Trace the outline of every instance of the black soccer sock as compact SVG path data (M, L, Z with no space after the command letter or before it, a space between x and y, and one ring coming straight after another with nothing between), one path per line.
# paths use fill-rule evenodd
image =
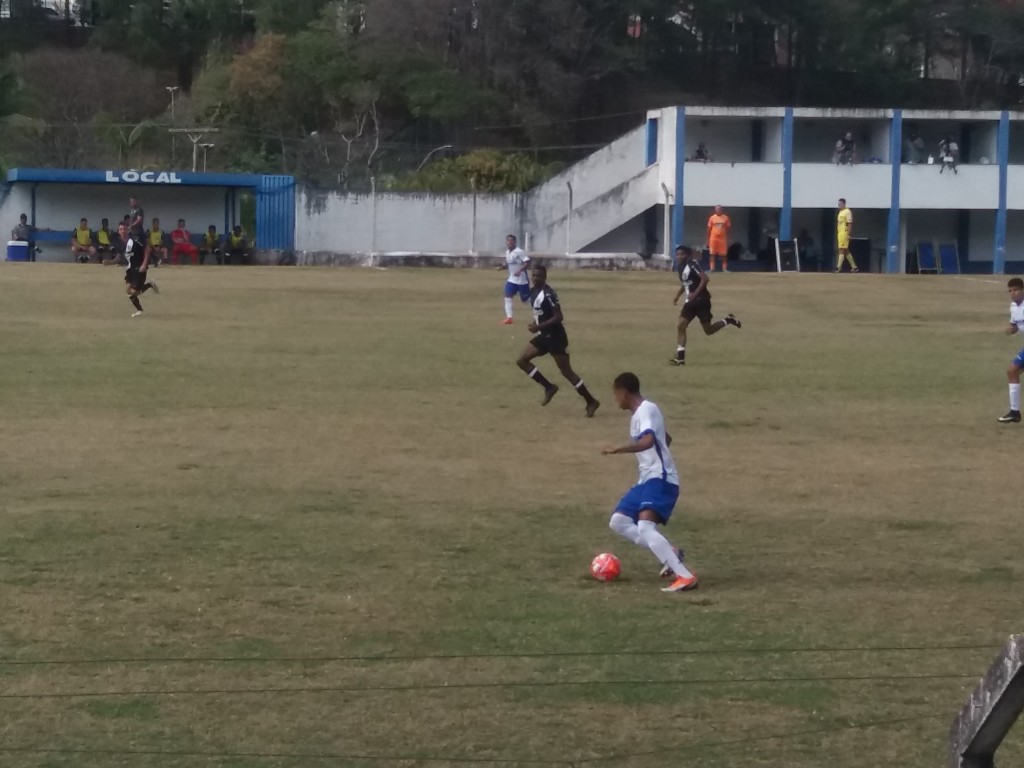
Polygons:
M676 360L680 361L684 361L686 352L685 350L685 346L677 346Z
M129 298L134 307L139 311L143 311L143 308L137 296L130 296Z
M145 292L152 288L152 284L147 282L143 286L140 290L140 294Z
M594 402L594 399L581 378L574 386L576 390L585 400L588 404Z
M553 386L551 382L545 378L535 366L527 375L533 379L546 390L550 390Z

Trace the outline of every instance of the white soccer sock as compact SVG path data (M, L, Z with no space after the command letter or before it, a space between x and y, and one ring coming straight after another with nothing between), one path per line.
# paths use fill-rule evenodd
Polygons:
M1021 401L1021 384L1017 383L1011 383L1009 386L1009 393L1010 409L1013 411L1020 411Z
M513 311L514 303L512 298L505 298L504 301L505 311L506 315L509 319L513 318Z
M647 547L659 560L663 565L667 565L677 576L685 578L692 578L693 574L679 560L677 551L665 537L659 532L655 523L647 520L640 520L637 524L641 544Z
M609 526L614 532L633 543L640 546L644 546L641 541L639 531L636 523L628 516L619 512L613 513L609 522Z

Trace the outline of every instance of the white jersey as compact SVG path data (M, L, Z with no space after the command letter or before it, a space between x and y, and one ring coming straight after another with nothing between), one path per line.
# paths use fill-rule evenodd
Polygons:
M1019 305L1011 301L1010 306L1010 324L1016 326L1019 334L1024 334L1024 304Z
M524 267L528 264L530 260L526 253L518 247L506 252L506 260L509 272L508 282L518 285L528 285L529 283L527 274ZM521 270L521 274L515 274Z
M680 481L677 469L668 447L666 429L663 416L657 405L645 399L633 414L630 426L630 436L636 442L645 434L652 433L656 441L651 448L636 454L639 472L638 485L653 479L661 479L678 486Z

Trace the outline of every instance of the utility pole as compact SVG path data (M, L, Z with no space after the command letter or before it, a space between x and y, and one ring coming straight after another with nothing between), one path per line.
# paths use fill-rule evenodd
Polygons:
M198 146L201 146L203 150L203 172L205 173L207 170L207 150L216 146L212 143L203 143Z
M171 100L171 105L170 103L172 127L176 123L175 114L175 94L178 89L178 86L165 86L165 90L169 92ZM172 132L171 161L172 170L175 166L176 160L176 139Z
M192 171L196 173L198 161L198 149L203 138L206 134L219 132L219 129L207 127L196 127L192 128L174 128L170 129L171 134L180 133L185 133L193 145L192 158Z

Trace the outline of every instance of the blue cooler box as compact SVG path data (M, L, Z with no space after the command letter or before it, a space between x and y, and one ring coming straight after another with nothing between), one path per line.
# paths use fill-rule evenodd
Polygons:
M9 241L7 244L7 261L26 262L30 262L30 256L29 243L22 241Z

